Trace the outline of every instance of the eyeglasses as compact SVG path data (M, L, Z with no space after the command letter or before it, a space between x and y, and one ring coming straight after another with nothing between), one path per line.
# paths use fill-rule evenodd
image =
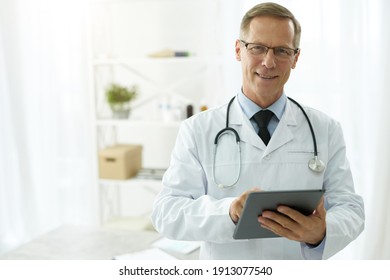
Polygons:
M275 57L280 60L287 60L298 53L299 49L299 48L294 49L285 47L272 47L274 48L269 47L256 43L250 43L243 41L245 40L240 40L244 45L250 54L251 54L255 56L266 55L270 49L272 49Z

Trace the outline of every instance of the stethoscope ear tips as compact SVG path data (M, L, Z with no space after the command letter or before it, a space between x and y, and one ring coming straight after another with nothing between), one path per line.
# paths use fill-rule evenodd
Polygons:
M319 161L318 157L313 157L315 158L310 159L308 165L311 170L315 172L319 173L323 172L325 168L325 164L320 160Z

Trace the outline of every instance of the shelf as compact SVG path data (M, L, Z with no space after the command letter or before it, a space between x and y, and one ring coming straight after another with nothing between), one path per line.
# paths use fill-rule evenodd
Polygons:
M155 179L135 178L130 178L128 179L121 180L119 179L99 179L100 184L105 185L137 185L141 184L154 185L161 184L161 179Z
M135 101L135 110L159 98L173 98L184 104L194 104L194 94L183 94L183 87L188 88L187 84L193 85L194 80L206 78L210 69L210 60L202 57L184 57L152 58L144 57L142 58L119 58L97 59L93 60L93 64L96 77L106 75L111 77L104 82L96 83L96 88L100 87L96 94L96 100L98 111L105 105L104 98L104 85L109 81L115 80L115 74L123 78L126 74L127 79L132 81L136 80L138 85L142 84L144 89L147 88L142 99ZM96 74L100 72L103 74Z
M100 120L96 120L96 125L99 126L114 126L118 127L120 126L141 127L139 128L146 127L152 127L154 126L159 127L163 126L166 127L179 128L181 121L173 121L151 120L141 120L121 119L123 120L115 119L98 119Z
M198 63L202 64L211 62L210 60L203 57L202 58L194 56L187 57L175 57L153 58L146 57L140 58L110 58L94 59L93 63L95 66L116 65L142 64L147 63L162 63L160 64L169 63ZM215 58L212 59L215 60Z
M133 184L139 185L158 186L158 188L161 184L161 181L166 169L158 169L149 168L145 169L140 169L135 177L130 178L125 180L103 179L99 179L100 184L117 185L135 185Z

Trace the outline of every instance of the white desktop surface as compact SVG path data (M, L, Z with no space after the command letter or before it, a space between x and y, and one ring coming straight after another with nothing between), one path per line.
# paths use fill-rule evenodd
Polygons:
M150 248L150 244L162 237L156 232L152 231L137 231L110 229L100 227L84 226L62 226L29 242L10 252L0 255L0 259L7 260L82 260L109 260L116 256L144 250ZM179 259L198 259L198 250L186 255L170 252L166 252Z

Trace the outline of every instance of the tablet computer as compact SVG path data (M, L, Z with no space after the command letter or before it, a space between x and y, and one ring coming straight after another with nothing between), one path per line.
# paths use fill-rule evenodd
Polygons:
M314 190L300 190L278 191L266 191L249 193L240 218L236 226L233 236L234 239L244 239L265 238L280 237L269 230L261 227L258 221L258 217L266 210L276 211L276 208L280 205L286 205L300 212L305 215L310 215L316 208L324 192L322 189L316 189Z

